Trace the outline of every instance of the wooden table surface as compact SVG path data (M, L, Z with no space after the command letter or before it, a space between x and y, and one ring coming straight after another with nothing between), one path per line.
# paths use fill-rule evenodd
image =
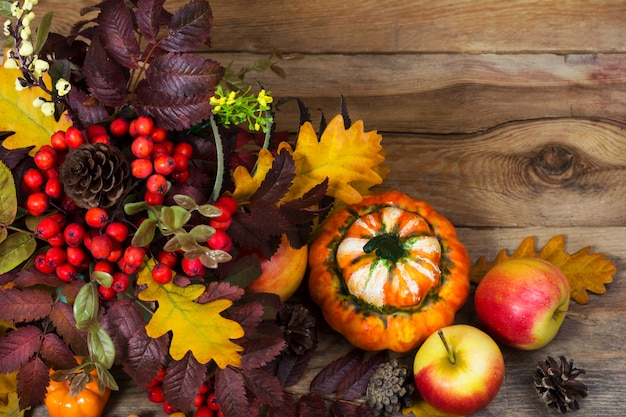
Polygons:
M523 352L505 348L506 378L496 400L476 416L555 416L536 397L529 377L537 361L564 354L587 372L580 379L589 385L589 395L574 416L626 416L626 391L620 375L626 368L626 288L624 270L626 259L626 43L626 2L609 0L589 1L480 0L444 1L363 0L294 2L271 0L262 3L240 0L211 2L215 18L211 50L202 53L236 68L268 56L272 49L301 54L305 59L280 63L288 74L285 80L268 73L252 75L277 97L299 96L317 120L322 109L329 119L339 108L339 95L345 95L352 120L363 119L367 130L381 131L391 173L381 189L396 189L427 201L454 223L474 262L482 255L491 260L501 248L514 250L526 236L535 236L538 250L553 236L563 234L570 253L587 246L611 259L619 269L605 295L591 295L588 305L571 304L571 310L588 316L567 318L554 342L537 351ZM145 399L145 394L128 381L122 381L122 392L112 397L105 416L123 417L132 412L144 417L160 416L163 412ZM329 361L351 349L340 336L325 333L308 372L296 389L305 393L312 376ZM39 2L38 17L48 10L55 10L53 29L66 32L78 18L80 8L95 3L89 0ZM285 104L277 114L279 129L294 130L298 120L295 106ZM471 299L456 318L458 322L477 324ZM167 0L166 5L173 11L186 0ZM40 407L31 414L36 417L47 415Z

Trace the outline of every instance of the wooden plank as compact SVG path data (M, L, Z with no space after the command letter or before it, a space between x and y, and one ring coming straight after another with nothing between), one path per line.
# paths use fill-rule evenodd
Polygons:
M501 227L540 226L617 226L626 223L626 213L623 209L626 192L626 145L623 128L619 125L581 119L558 119L508 124L482 134L438 136L402 135L384 135L383 144L388 152L386 163L392 169L382 188L398 189L429 202L459 226Z
M225 51L269 51L275 48L285 51L321 53L398 52L442 52L501 53L535 51L566 52L620 52L626 50L626 41L621 34L626 15L626 3L612 0L590 1L585 0L540 2L533 0L519 0L502 2L497 0L448 0L442 1L362 0L297 2L284 0L271 0L252 8L247 0L210 1L215 20L213 35L213 47ZM80 8L98 3L92 0L48 0L37 5L37 13L43 15L43 11L54 11L57 17L54 23L55 31L68 32L72 22L78 21ZM166 7L174 11L187 0L167 0Z
M364 119L367 128L388 132L454 133L483 131L510 121L562 117L581 117L614 120L626 124L626 113L622 110L626 105L626 55L575 55L531 54L509 55L428 54L422 55L397 54L393 55L307 55L301 60L280 63L288 76L283 80L271 72L251 73L248 79L257 80L277 97L298 96L311 111L314 120L318 120L320 108L326 115L332 115L339 110L340 95L345 96L352 119ZM206 56L238 69L268 56L260 54L207 54ZM279 129L294 130L298 123L297 107L292 104L282 105L277 117Z
M623 243L626 239L626 227L532 227L528 228L458 228L458 236L468 249L473 264L481 255L491 260L500 249L514 250L526 236L535 236L538 251L553 235L562 234L566 236L565 250L575 252L589 245L593 253L603 253L616 264L619 272L605 295L591 295L589 305L571 304L569 310L589 316L585 319L580 317L568 317L555 340L545 347L535 351L519 351L503 347L506 366L506 374L504 384L495 400L485 409L474 415L478 417L504 416L515 417L542 416L549 417L555 415L554 411L545 407L535 394L530 381L530 375L537 361L542 360L548 355L558 356L562 354L574 360L576 365L588 371L581 378L589 387L589 397L581 401L581 409L575 415L585 417L626 416L626 404L621 400L624 391L615 370L626 369L626 358L623 353L623 336L626 332L626 325L623 319L626 309L623 299L626 292L626 250ZM117 376L123 391L113 394L106 410L107 416L124 416L133 413L143 416L160 415L160 406L147 401L144 391L118 371ZM334 359L348 352L352 348L340 335L327 331L321 338L320 345L304 377L292 391L297 395L306 393L311 380L320 369ZM458 315L456 322L477 324L471 298ZM32 413L32 417L47 417L44 407L37 407ZM413 351L404 356L404 360L412 360Z

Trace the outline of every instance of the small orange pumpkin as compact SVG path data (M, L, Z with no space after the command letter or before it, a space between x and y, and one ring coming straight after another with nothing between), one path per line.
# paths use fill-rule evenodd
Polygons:
M333 213L323 222L319 235L312 244L309 253L309 290L312 298L321 308L326 320L331 327L342 334L355 346L367 350L388 349L399 352L405 352L416 347L432 333L442 327L452 324L456 313L468 298L470 261L466 250L457 237L453 225L425 202L412 199L404 194L394 190L374 196L367 196L360 203L347 206Z

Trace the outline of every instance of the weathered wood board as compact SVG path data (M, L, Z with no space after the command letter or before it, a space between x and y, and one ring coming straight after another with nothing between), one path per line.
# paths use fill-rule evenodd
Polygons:
M523 352L505 348L506 380L496 400L476 416L554 416L536 397L529 379L536 362L550 355L565 355L588 372L581 378L589 385L589 396L575 416L626 416L625 389L619 379L620 371L626 368L625 282L626 242L626 39L622 31L626 20L626 1L586 1L392 1L271 1L219 0L211 3L215 19L211 49L201 53L237 68L269 55L273 49L302 55L304 59L280 63L288 75L283 80L268 72L250 75L277 97L298 96L311 111L314 121L322 112L328 117L338 112L341 94L345 97L352 120L363 119L367 130L381 131L391 172L381 189L396 189L425 200L453 221L474 262L482 255L491 260L501 248L514 250L526 236L536 236L538 249L554 235L563 234L571 253L590 245L592 251L605 253L619 270L605 295L592 295L588 305L571 304L571 310L588 315L588 319L568 317L556 340L539 351ZM122 393L113 396L106 415L123 416L134 412L143 417L162 415L160 409L147 401L143 392L126 379ZM328 362L351 348L331 331L324 336L310 370L294 391L305 392L311 377ZM79 9L94 3L90 0L70 1L42 0L37 9L55 11L54 29L66 32L79 17ZM286 103L277 114L280 129L296 130L298 117L295 105ZM458 322L476 323L471 299L458 316ZM173 11L186 2L167 0L166 6ZM41 407L32 416L46 416Z

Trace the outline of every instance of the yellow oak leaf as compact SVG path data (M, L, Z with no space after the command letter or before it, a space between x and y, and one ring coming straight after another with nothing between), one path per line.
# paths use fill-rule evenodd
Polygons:
M365 132L363 122L359 120L346 130L344 126L344 120L341 115L337 115L327 124L319 139L310 122L305 123L301 126L293 153L293 157L296 164L296 176L285 200L298 198L311 188L329 178L328 194L348 204L361 202L362 194L372 186L382 183L383 179L375 170L384 160L383 149L381 145L382 136L375 131Z
M478 284L482 278L493 266L506 260L515 258L536 257L549 261L560 268L569 281L571 299L580 304L587 304L589 300L588 291L597 294L604 294L606 290L605 284L611 283L613 275L617 272L615 265L604 255L598 253L594 254L590 253L590 247L585 247L572 255L564 250L565 239L563 235L558 235L551 238L539 252L535 252L535 241L533 237L526 237L511 256L504 249L499 252L493 262L488 263L485 257L480 257L470 271L470 278L473 283Z
M6 374L0 374L0 417L8 416L17 417L24 416L25 410L20 410L19 403L19 398L16 391L17 387L17 371Z
M232 300L220 299L204 304L193 302L205 291L205 286L200 284L193 284L183 287L177 285L172 282L162 285L153 280L150 272L154 263L150 262L139 273L137 283L147 287L138 294L140 300L147 301L156 301L158 306L153 316L146 326L147 334L153 338L157 338L171 331L172 335L170 347L170 354L174 360L181 360L189 350L200 363L207 363L213 359L221 369L229 365L239 366L241 361L240 352L244 349L230 340L241 338L244 334L244 330L238 322L224 318L220 313L232 305Z
M22 75L20 71L15 69L7 69L0 64L0 116L0 131L16 132L5 140L3 144L6 148L13 149L31 146L36 146L31 152L32 156L40 146L50 143L50 136L58 130L66 130L72 123L68 115L64 113L58 122L51 116L45 116L40 109L33 107L33 101L38 97L49 97L43 90L36 88L27 89L18 92L15 87L15 80ZM51 83L49 75L44 74L44 81L48 87Z
M434 408L428 403L420 397L414 394L413 397L413 402L411 407L406 407L402 409L402 414L405 415L412 414L416 417L464 417L462 416L453 416L449 414L443 413L439 411Z
M256 170L253 177L244 166L237 166L233 172L233 180L235 184L235 188L232 195L236 201L241 202L248 200L253 193L259 188L261 183L270 169L274 160L274 158L270 151L266 149L261 149L258 156L258 157Z

